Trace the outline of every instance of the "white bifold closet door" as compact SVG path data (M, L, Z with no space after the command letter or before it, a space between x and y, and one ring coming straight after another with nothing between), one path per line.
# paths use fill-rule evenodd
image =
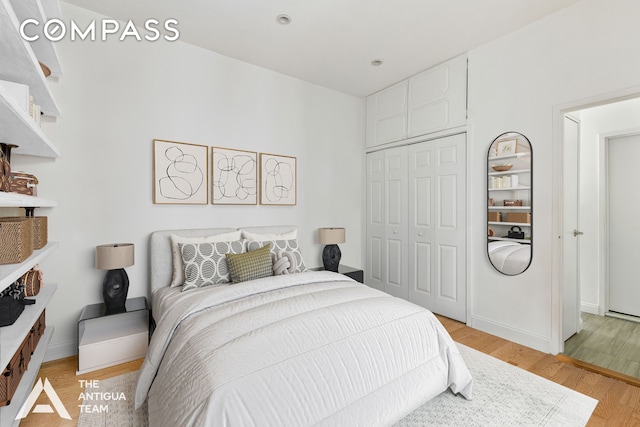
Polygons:
M432 311L460 321L466 321L466 187L465 134L452 136L367 154L367 284L425 307Z

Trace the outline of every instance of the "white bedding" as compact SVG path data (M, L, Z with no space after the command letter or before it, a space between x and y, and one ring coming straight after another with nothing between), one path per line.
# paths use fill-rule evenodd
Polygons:
M517 242L507 241L493 241L489 242L488 253L492 264L501 272L508 275L512 275L521 273L526 270L531 260L531 244L521 244Z
M149 420L151 426L299 426L314 425L337 426L366 426L391 425L448 388L470 399L472 388L471 376L451 338L432 313L420 307L330 272L309 272L267 278L226 286L212 288L205 292L185 292L167 297L138 380L135 399L137 408L149 397Z

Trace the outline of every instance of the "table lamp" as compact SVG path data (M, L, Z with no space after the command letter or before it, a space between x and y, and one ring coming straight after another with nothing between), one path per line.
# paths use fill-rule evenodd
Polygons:
M318 228L319 238L319 244L325 244L322 256L322 258L325 270L338 272L338 268L341 257L341 252L338 246L338 244L345 242L346 231L345 228Z
M124 268L134 264L134 245L130 243L118 243L114 244L101 245L96 247L96 269L108 270L104 278L102 290L104 302L108 312L120 312L125 311L125 304L127 297L129 282L128 277Z

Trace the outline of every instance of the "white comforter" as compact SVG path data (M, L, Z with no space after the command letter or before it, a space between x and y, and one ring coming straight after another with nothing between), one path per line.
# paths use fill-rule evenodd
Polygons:
M366 426L391 425L448 388L466 397L471 398L472 378L453 341L430 311L330 272L310 272L262 279L213 289L207 294L186 292L160 319L150 344L149 351L139 374L135 399L138 408L148 396L150 426L302 426L313 425L336 426Z
M505 241L493 241L489 243L488 251L491 262L500 272L509 275L519 274L526 270L530 263L531 259L531 244L521 244L517 242Z

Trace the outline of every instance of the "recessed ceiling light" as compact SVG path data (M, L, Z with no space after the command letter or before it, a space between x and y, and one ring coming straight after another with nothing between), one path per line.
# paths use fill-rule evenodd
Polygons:
M276 17L276 20L279 24L284 25L288 25L292 20L288 15L284 14L281 14Z
M379 59L375 59L371 61L371 65L375 66L379 66L383 64L383 61Z

